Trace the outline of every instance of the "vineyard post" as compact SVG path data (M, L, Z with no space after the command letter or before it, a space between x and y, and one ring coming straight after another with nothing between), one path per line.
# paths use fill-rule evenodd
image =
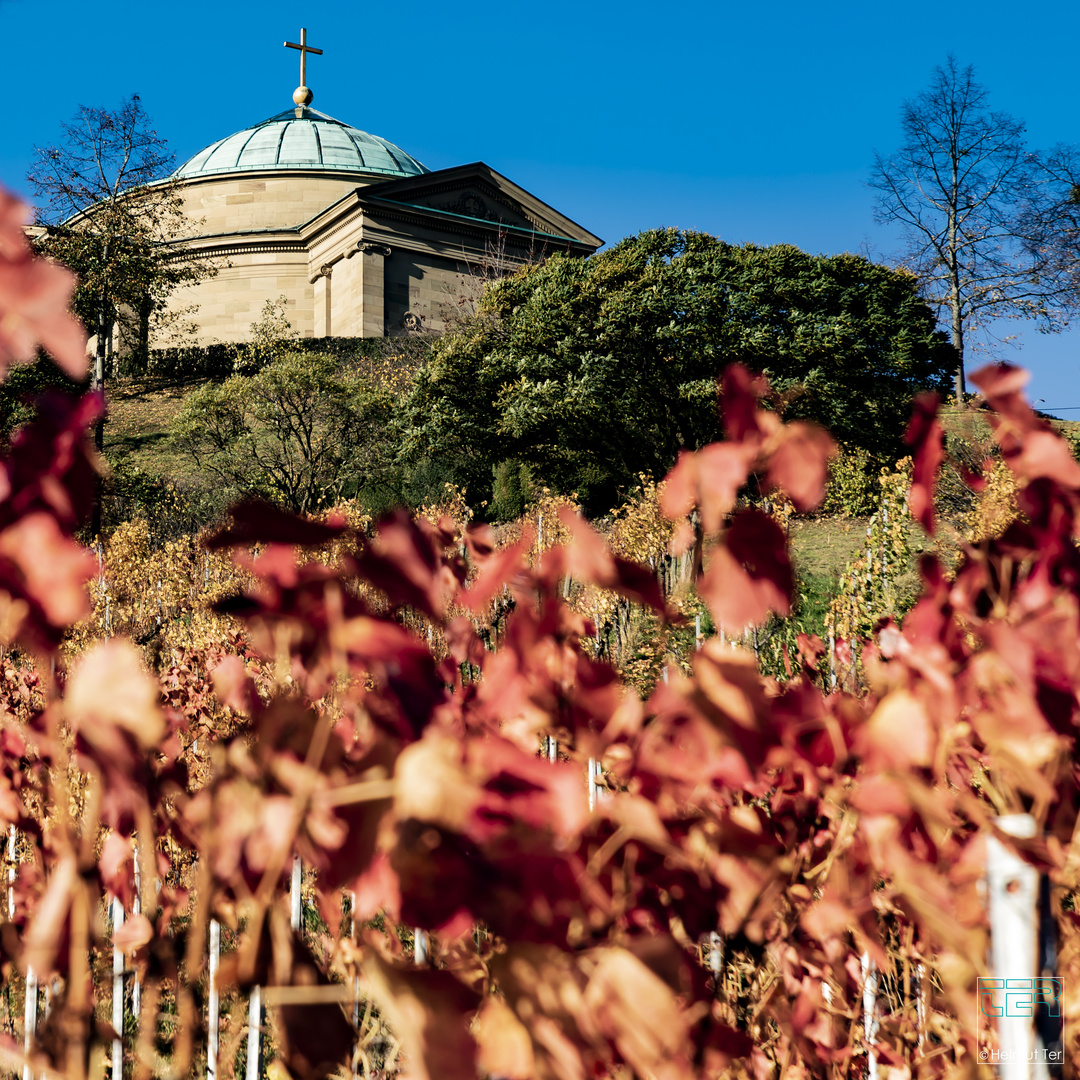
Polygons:
M1037 964L1039 873L992 834L987 839L986 867L991 931L991 966L994 986L1007 986L1006 980L1026 980L1030 986L1038 975ZM1037 1073L1028 1069L1035 1056L1036 1038L1033 1007L1029 1016L1003 1014L996 1017L1001 1061L999 1074L1003 1080L1027 1080ZM996 818L996 825L1001 832L1019 839L1030 839L1036 835L1036 822L1031 814L1014 814ZM984 1003L980 993L980 1010ZM1045 1066L1039 1072L1045 1075Z
M9 862L8 873L8 896L7 901L9 922L14 920L15 910L14 885L16 878L15 862L16 854L16 826L10 823L8 832L7 853Z
M887 579L888 566L887 559L888 523L888 506L886 502L882 508L882 530L881 553L881 563L883 579Z
M428 959L428 941L426 932L418 927L414 927L414 962L416 966L426 966Z
M38 982L36 974L32 968L28 967L26 978L25 1009L24 1038L24 1052L28 1056L30 1052L37 1025L38 997ZM26 1063L23 1070L23 1080L33 1080L33 1074L30 1064Z
M219 1040L219 1004L218 971L220 952L220 923L215 919L211 919L209 928L208 993L207 1080L217 1080Z
M598 760L594 758L588 758L588 800L590 812L595 811L599 786L597 781L600 771L600 764Z
M879 1025L876 1017L878 978L877 967L871 960L868 952L862 952L860 964L863 986L862 996L863 1016L863 1029L868 1057L867 1080L877 1080L878 1072L878 1064L874 1046Z
M720 997L721 977L723 962L723 937L717 930L709 933L709 967L714 977L717 996Z
M114 944L113 955L112 1018L112 1025L116 1035L112 1043L112 1080L122 1080L123 1070L124 993L123 975L124 969L124 955L121 949ZM120 897L112 897L112 929L114 937L123 925L124 919L124 910Z
M141 914L141 871L138 844L133 847L134 857L134 895L132 905L133 916ZM133 974L132 995L132 1013L138 1022L141 1010L141 985L137 970Z
M858 582L856 573L853 569L851 577L851 612L849 628L848 641L850 647L849 676L854 683L856 665L855 639L858 632Z
M866 570L866 585L868 598L872 598L873 592L873 572L872 527L874 518L872 517L867 527L866 534L867 539L866 552L867 567Z
M552 736L547 736L546 746L547 758L550 763L556 763L558 756L558 741Z
M925 965L920 962L916 969L916 983L917 987L916 1008L918 1030L916 1050L921 1053L924 1042L926 1026L926 1003L927 991Z
M257 985L252 988L249 1000L248 1032L246 1070L245 1074L246 1080L260 1080L261 1011L261 988Z
M723 937L719 931L712 931L709 935L709 967L714 977L715 992L718 998L721 996L721 977L723 961ZM700 650L703 645L703 638L700 632L700 614L696 618L695 649ZM724 629L720 626L720 644L724 645Z
M355 976L353 982L352 1019L358 1043L360 1038L360 985L359 976ZM350 914L349 937L355 944L356 938L356 891L350 891ZM358 1046L354 1048L352 1059L352 1074L353 1080L357 1080L359 1073L359 1057Z
M295 854L293 861L290 893L291 915L291 928L299 934L302 926L302 864L299 854Z

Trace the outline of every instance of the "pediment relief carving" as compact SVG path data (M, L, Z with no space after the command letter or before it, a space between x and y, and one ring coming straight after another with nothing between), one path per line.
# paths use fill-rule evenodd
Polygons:
M429 191L409 199L413 204L481 220L529 228L543 228L540 223L532 220L521 207L508 201L493 189L489 191L473 186L459 188L445 188L441 191Z
M457 200L435 204L436 208L477 218L494 221L502 221L501 216L491 207L479 195L472 191L467 191L460 194Z

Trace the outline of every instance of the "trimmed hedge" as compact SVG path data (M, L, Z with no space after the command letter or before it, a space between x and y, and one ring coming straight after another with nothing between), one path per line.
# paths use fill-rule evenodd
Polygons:
M252 374L272 360L273 356L264 354L261 364L249 343L214 343L206 346L151 350L144 368L123 373L180 379L201 379L222 380L236 374ZM343 363L355 360L379 358L386 355L426 348L435 338L422 337L366 338L352 337L299 338L282 344L282 352L301 350L309 352L334 356Z

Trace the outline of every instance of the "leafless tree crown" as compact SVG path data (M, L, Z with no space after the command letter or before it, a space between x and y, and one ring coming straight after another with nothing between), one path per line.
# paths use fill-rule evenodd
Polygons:
M927 299L947 313L957 358L956 395L963 395L965 336L995 319L1013 317L1039 320L1044 329L1057 330L1065 326L1078 298L1076 224L1080 207L1069 201L1066 161L1075 166L1076 155L1060 150L1046 160L1027 148L1023 123L1004 113L990 110L986 89L976 79L972 66L961 68L951 55L944 66L936 68L929 88L902 107L903 146L887 157L876 155L871 185L878 193L876 220L902 225L907 245L902 262L919 277ZM1072 207L1073 244L1064 243L1061 229Z

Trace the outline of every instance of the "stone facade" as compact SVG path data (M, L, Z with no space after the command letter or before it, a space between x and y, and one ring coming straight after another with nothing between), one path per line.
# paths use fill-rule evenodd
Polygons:
M481 279L558 250L582 257L599 247L601 240L482 163L406 176L375 175L364 171L291 164L216 170L208 175L180 176L192 230L179 244L212 256L220 267L217 277L177 292L171 302L177 311L197 304L198 343L244 341L266 302L284 296L287 315L301 337L390 335L443 331L456 313L474 301Z

